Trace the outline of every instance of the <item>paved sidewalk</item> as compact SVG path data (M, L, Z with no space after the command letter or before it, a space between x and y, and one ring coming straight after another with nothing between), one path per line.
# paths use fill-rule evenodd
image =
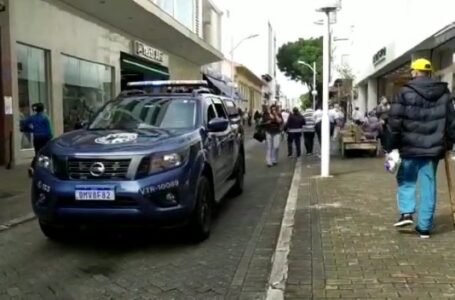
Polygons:
M29 198L30 188L30 180L27 173L28 165L21 165L9 170L0 167L0 226L6 222L16 218L21 217L31 212L30 197Z
M286 288L286 299L321 299L336 298L367 299L455 299L455 232L453 227L443 163L440 167L437 215L435 219L435 230L430 240L422 240L410 230L406 233L397 231L392 225L398 219L395 198L395 177L383 172L383 159L332 159L332 170L333 178L324 180L309 177L320 172L317 161L306 161L300 186L295 228L289 258L289 271Z

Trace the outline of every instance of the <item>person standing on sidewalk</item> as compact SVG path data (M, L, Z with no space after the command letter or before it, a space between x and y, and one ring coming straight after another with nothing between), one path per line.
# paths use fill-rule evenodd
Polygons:
M254 120L256 125L258 125L261 118L262 117L258 110L257 109L254 115Z
M288 153L288 157L291 157L293 154L293 144L295 144L297 158L301 157L301 144L302 128L305 124L305 120L298 109L299 108L294 108L292 113L289 117L287 122L285 126L285 130L287 133Z
M432 69L431 62L425 59L416 59L411 66L412 80L403 87L392 103L388 123L389 137L387 144L386 151L399 150L402 161L397 174L398 189L397 196L400 219L393 226L401 227L413 224L413 215L416 211L416 184L419 177L420 189L420 205L418 213L418 221L415 229L421 238L429 238L432 229L437 195L436 173L439 160L445 156L446 151L450 149L455 139L455 112L453 100L446 83L441 82L431 78Z
M44 105L41 103L37 103L32 105L33 115L22 121L20 126L22 132L28 132L33 134L33 143L35 154L30 166L29 170L29 177L33 176L34 172L34 167L38 153L53 137L51 124L49 119L44 112Z
M303 126L303 130L304 140L306 152L307 155L311 155L313 154L313 150L315 135L315 127L314 112L311 108L307 108L304 113L303 116L305 120L305 125Z
M323 113L321 108L319 106L314 113L313 115L314 117L315 126L315 130L318 140L320 146L321 144L321 137L322 121L322 117Z
M355 107L355 109L353 113L352 114L352 119L355 124L360 125L363 123L363 119L362 114L360 111L359 107Z
M266 158L267 166L271 167L276 165L278 161L279 150L281 139L281 135L283 120L281 114L278 110L276 105L271 105L270 109L266 109L263 114L261 126L263 126L266 133Z

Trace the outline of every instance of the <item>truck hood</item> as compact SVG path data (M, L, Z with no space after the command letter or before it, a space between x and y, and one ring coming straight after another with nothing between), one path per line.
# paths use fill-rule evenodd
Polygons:
M93 154L108 153L112 155L124 153L141 152L145 153L169 149L175 149L183 147L195 138L197 130L176 130L154 129L148 129L146 130L130 130L126 131L120 130L78 130L65 134L54 140L51 144L51 151L56 154L68 155L77 154Z

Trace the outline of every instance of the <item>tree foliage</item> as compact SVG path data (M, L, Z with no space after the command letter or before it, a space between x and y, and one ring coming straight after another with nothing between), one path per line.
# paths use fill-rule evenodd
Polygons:
M306 110L307 108L311 108L312 106L312 99L310 93L305 93L307 94L303 94L300 96L300 100L301 108L302 110Z
M321 86L322 78L323 45L322 37L318 38L300 39L294 42L288 42L279 48L277 56L278 68L290 79L301 82L307 86L311 91L313 88L313 73L311 69L304 65L298 63L299 59L311 65L316 61L317 67L317 89L319 92Z

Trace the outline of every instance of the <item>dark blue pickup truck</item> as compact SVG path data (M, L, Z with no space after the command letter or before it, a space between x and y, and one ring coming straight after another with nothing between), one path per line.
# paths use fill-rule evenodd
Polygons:
M228 193L240 194L243 189L245 162L243 134L241 127L230 119L224 100L207 89L202 82L147 82L144 86L160 87L159 92L145 89L128 91L106 104L84 128L67 133L51 141L38 155L32 186L32 203L43 233L51 239L58 239L66 234L65 229L91 225L113 227L118 225L129 226L187 227L196 241L209 237L213 207ZM179 84L185 87L179 90L174 88Z

